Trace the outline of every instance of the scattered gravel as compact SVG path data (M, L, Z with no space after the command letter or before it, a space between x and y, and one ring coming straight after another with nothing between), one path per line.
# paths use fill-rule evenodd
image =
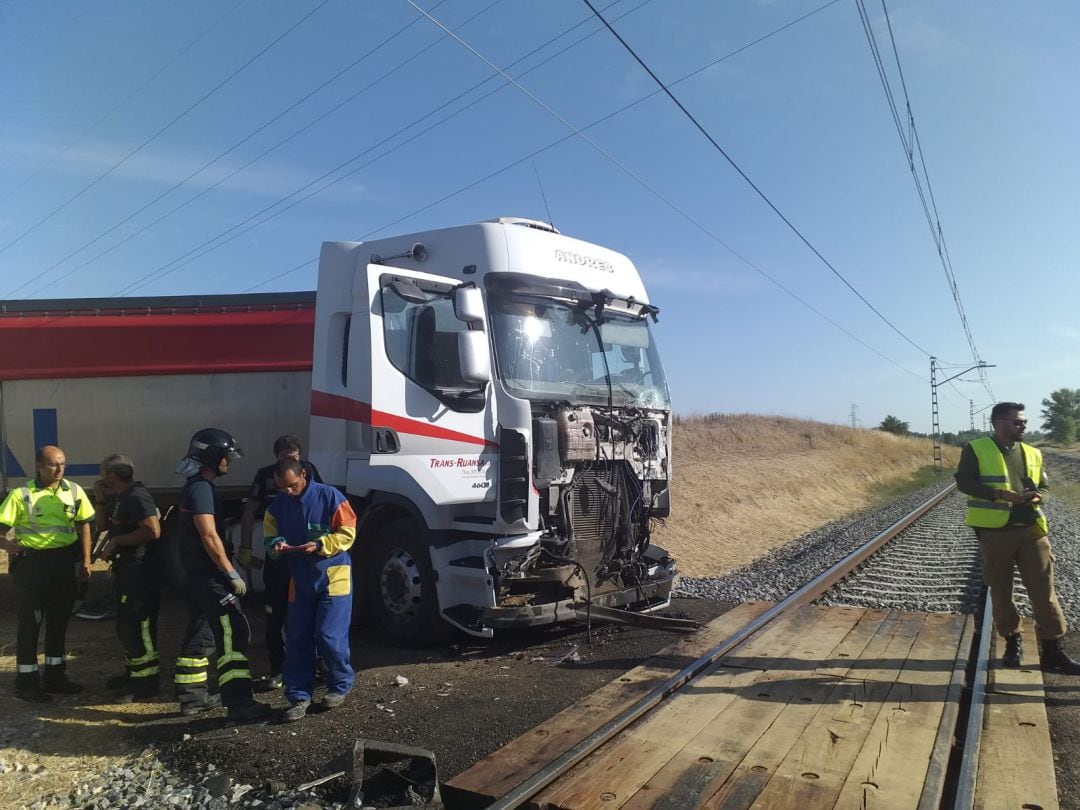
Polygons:
M753 562L724 576L696 578L680 577L675 587L675 595L711 599L735 603L756 600L779 601L873 536L890 526L948 485L948 481L917 491L876 511L866 512L830 523L793 540Z
M153 749L148 748L140 755L113 767L92 779L75 784L68 794L44 796L29 806L29 810L78 808L88 810L118 810L130 808L144 808L155 810L174 808L205 808L209 810L224 810L228 808L258 808L262 810L337 810L346 806L340 803L326 803L314 793L307 791L288 791L284 784L270 783L259 787L234 783L230 776L221 772L212 764L194 778L185 778L163 765Z

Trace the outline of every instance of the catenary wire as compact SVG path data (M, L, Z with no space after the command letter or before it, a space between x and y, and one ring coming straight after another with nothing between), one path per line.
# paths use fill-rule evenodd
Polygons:
M207 36L212 31L244 4L248 0L241 0L235 3L222 15L215 20L168 61L141 84L104 112L97 119L40 166L28 177L0 198L0 206L36 179L72 149L79 144L105 121L137 95Z
M883 11L904 103L904 116L900 113L896 99L864 0L856 0L856 6L888 106L933 240L939 257L960 322L974 362L981 367L977 369L982 385L990 397L994 399L986 368L981 366L983 360L978 350L969 324L948 250L922 148L899 53L885 0L881 0ZM916 155L922 172L921 177L915 161ZM906 118L906 128L902 121Z
M575 127L522 87L519 83L464 42L432 16L408 0L414 7L495 70L566 125L572 131L558 140L472 182L359 238L361 241L414 215L435 206L512 168L532 159L539 154L575 137L580 137L681 216L723 247L742 262L760 274L784 292L864 347L904 372L924 381L924 377L896 362L837 323L724 242L707 228L651 186L642 178L605 151ZM295 266L245 291L250 291L314 263L318 259L312 259ZM594 122L583 129L588 129L661 92L658 90ZM681 81L745 49L741 48L684 77ZM831 2L817 10L822 10L832 4Z
M1 248L0 255L5 252L110 175L174 125L185 117L276 45L327 4L331 0L323 0L316 7L305 14L281 34L161 128L105 171L66 200Z
M397 137L491 81L492 76L478 82L426 113L297 189L163 265L135 280L113 294L113 296L128 294L164 277L232 241L250 230L263 224L353 175L413 141L498 91L505 85L499 86L402 141L373 158L320 187L305 194L304 192ZM516 60L513 64L518 64L557 40L587 23L592 17L585 17L577 23ZM525 71L523 76L599 32L599 28ZM625 12L622 16L632 13L653 0L641 0L637 5ZM438 44L441 39L425 48L421 53ZM268 215L254 224L248 225L264 214ZM614 0L608 7L614 6L623 0ZM301 193L302 195L288 204L284 204ZM417 57L418 53L398 67ZM282 205L277 211L269 212ZM466 20L459 28L470 21Z
M928 357L930 353L897 327L842 275L773 202L720 145L675 95L670 90L627 42L611 25L602 14L589 0L582 0L601 21L619 42L699 131L767 205L784 223L841 282L881 320L909 344Z
M544 147L489 174L433 202L428 203L358 238L361 241L433 207L515 167L525 161L552 149L573 137L573 134L559 138ZM748 43L686 74L672 82L672 86L682 83L774 36L804 20L840 2L840 0L830 0L824 4ZM589 130L609 120L659 94L659 89L641 97L584 126L581 130ZM266 279L243 291L249 293L317 262L319 257L314 257ZM520 78L568 50L572 45L557 52L518 76ZM454 113L458 114L491 95L492 91ZM641 7L643 3L626 13L631 13ZM507 80L498 89L510 85ZM447 116L441 123L453 116ZM590 36L599 32L595 30ZM585 38L573 44L582 42Z
M52 271L145 211L227 156L391 42L418 22L414 19L288 106L199 168L92 239L43 270L6 295L10 297L36 280L49 276ZM120 247L206 194L308 129L360 95L378 82L373 82L363 88L245 164L204 188L198 193L171 209L163 215L133 232L89 260L54 278L50 277L47 282L29 293L33 296L64 280L74 273ZM470 19L474 19L502 0L495 0ZM439 0L434 9L448 0ZM396 70L408 63L411 59L400 64ZM422 53L437 43L431 43ZM380 77L379 81L386 77L388 73Z
M466 110L498 91L508 83L501 85L423 130L394 146L370 161L301 198L288 206L270 214L260 221L244 228L248 223L324 179L405 131L486 83L493 77L489 77L473 86L379 142L330 170L319 177L233 226L203 242L192 249L130 283L112 294L116 296L135 291L210 253L250 230L261 225L307 199L318 194L409 143L444 122ZM831 0L821 6L756 39L684 76L678 81L684 81L743 51L836 4L840 0ZM189 200L130 235L124 240L73 269L78 270L155 225L171 214L208 192L285 142L282 141ZM538 68L602 30L598 29L563 48L522 73L522 76ZM518 59L513 64L517 64L531 56L551 43L584 24L593 17L588 16L570 28L549 40ZM639 9L652 0L643 0L616 19L621 19ZM654 94L649 95L621 109L626 109ZM387 73L365 88L369 88L390 73ZM605 10L614 6L622 0L614 0ZM303 130L302 128L288 137L286 141ZM322 118L320 117L306 126L309 126ZM291 270L281 275L287 275ZM56 280L62 280L63 276Z

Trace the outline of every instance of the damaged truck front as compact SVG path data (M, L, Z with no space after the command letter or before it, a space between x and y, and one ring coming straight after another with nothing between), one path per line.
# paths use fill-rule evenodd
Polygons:
M504 219L364 243L326 243L320 262L312 391L311 455L328 481L343 485L359 510L362 540L355 549L358 607L369 612L384 634L405 644L431 643L453 626L477 636L490 636L495 629L584 618L589 611L616 608L645 612L667 605L676 569L666 553L649 542L654 522L668 515L672 418L667 383L649 324L657 318L635 267L621 254L559 234L544 222Z

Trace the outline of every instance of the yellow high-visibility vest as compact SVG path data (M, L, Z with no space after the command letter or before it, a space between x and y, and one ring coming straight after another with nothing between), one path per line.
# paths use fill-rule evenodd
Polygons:
M76 483L63 478L55 491L49 487L38 487L36 480L30 481L24 486L11 491L0 507L0 524L11 526L14 530L16 541L24 548L39 550L64 547L73 544L78 538L76 526L93 518L94 510L84 490Z
M1008 489L1010 485L1006 463L1000 448L992 438L984 437L969 442L978 459L980 483L995 489ZM968 496L966 521L967 525L979 528L1002 528L1009 523L1013 505L1005 501L991 501ZM1043 462L1041 451L1024 443L1020 443L1027 476L1038 485L1041 479ZM1048 533L1048 524L1044 513L1037 504L1033 504L1037 524Z

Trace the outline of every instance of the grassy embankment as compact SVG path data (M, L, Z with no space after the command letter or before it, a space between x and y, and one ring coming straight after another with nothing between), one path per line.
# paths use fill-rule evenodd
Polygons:
M692 576L717 575L732 570L799 535L838 518L891 501L936 480L932 467L932 446L928 440L896 436L882 432L779 417L713 414L681 419L674 432L674 470L672 516L656 534L656 542L674 555L682 573ZM943 458L946 477L955 469L960 449L943 447Z
M1059 500L1080 511L1080 481L1072 480L1069 475L1061 476L1053 468L1052 458L1049 462L1050 471L1049 475L1050 483L1051 498ZM1080 448L1076 445L1064 446L1047 443L1039 443L1044 451L1080 460Z

